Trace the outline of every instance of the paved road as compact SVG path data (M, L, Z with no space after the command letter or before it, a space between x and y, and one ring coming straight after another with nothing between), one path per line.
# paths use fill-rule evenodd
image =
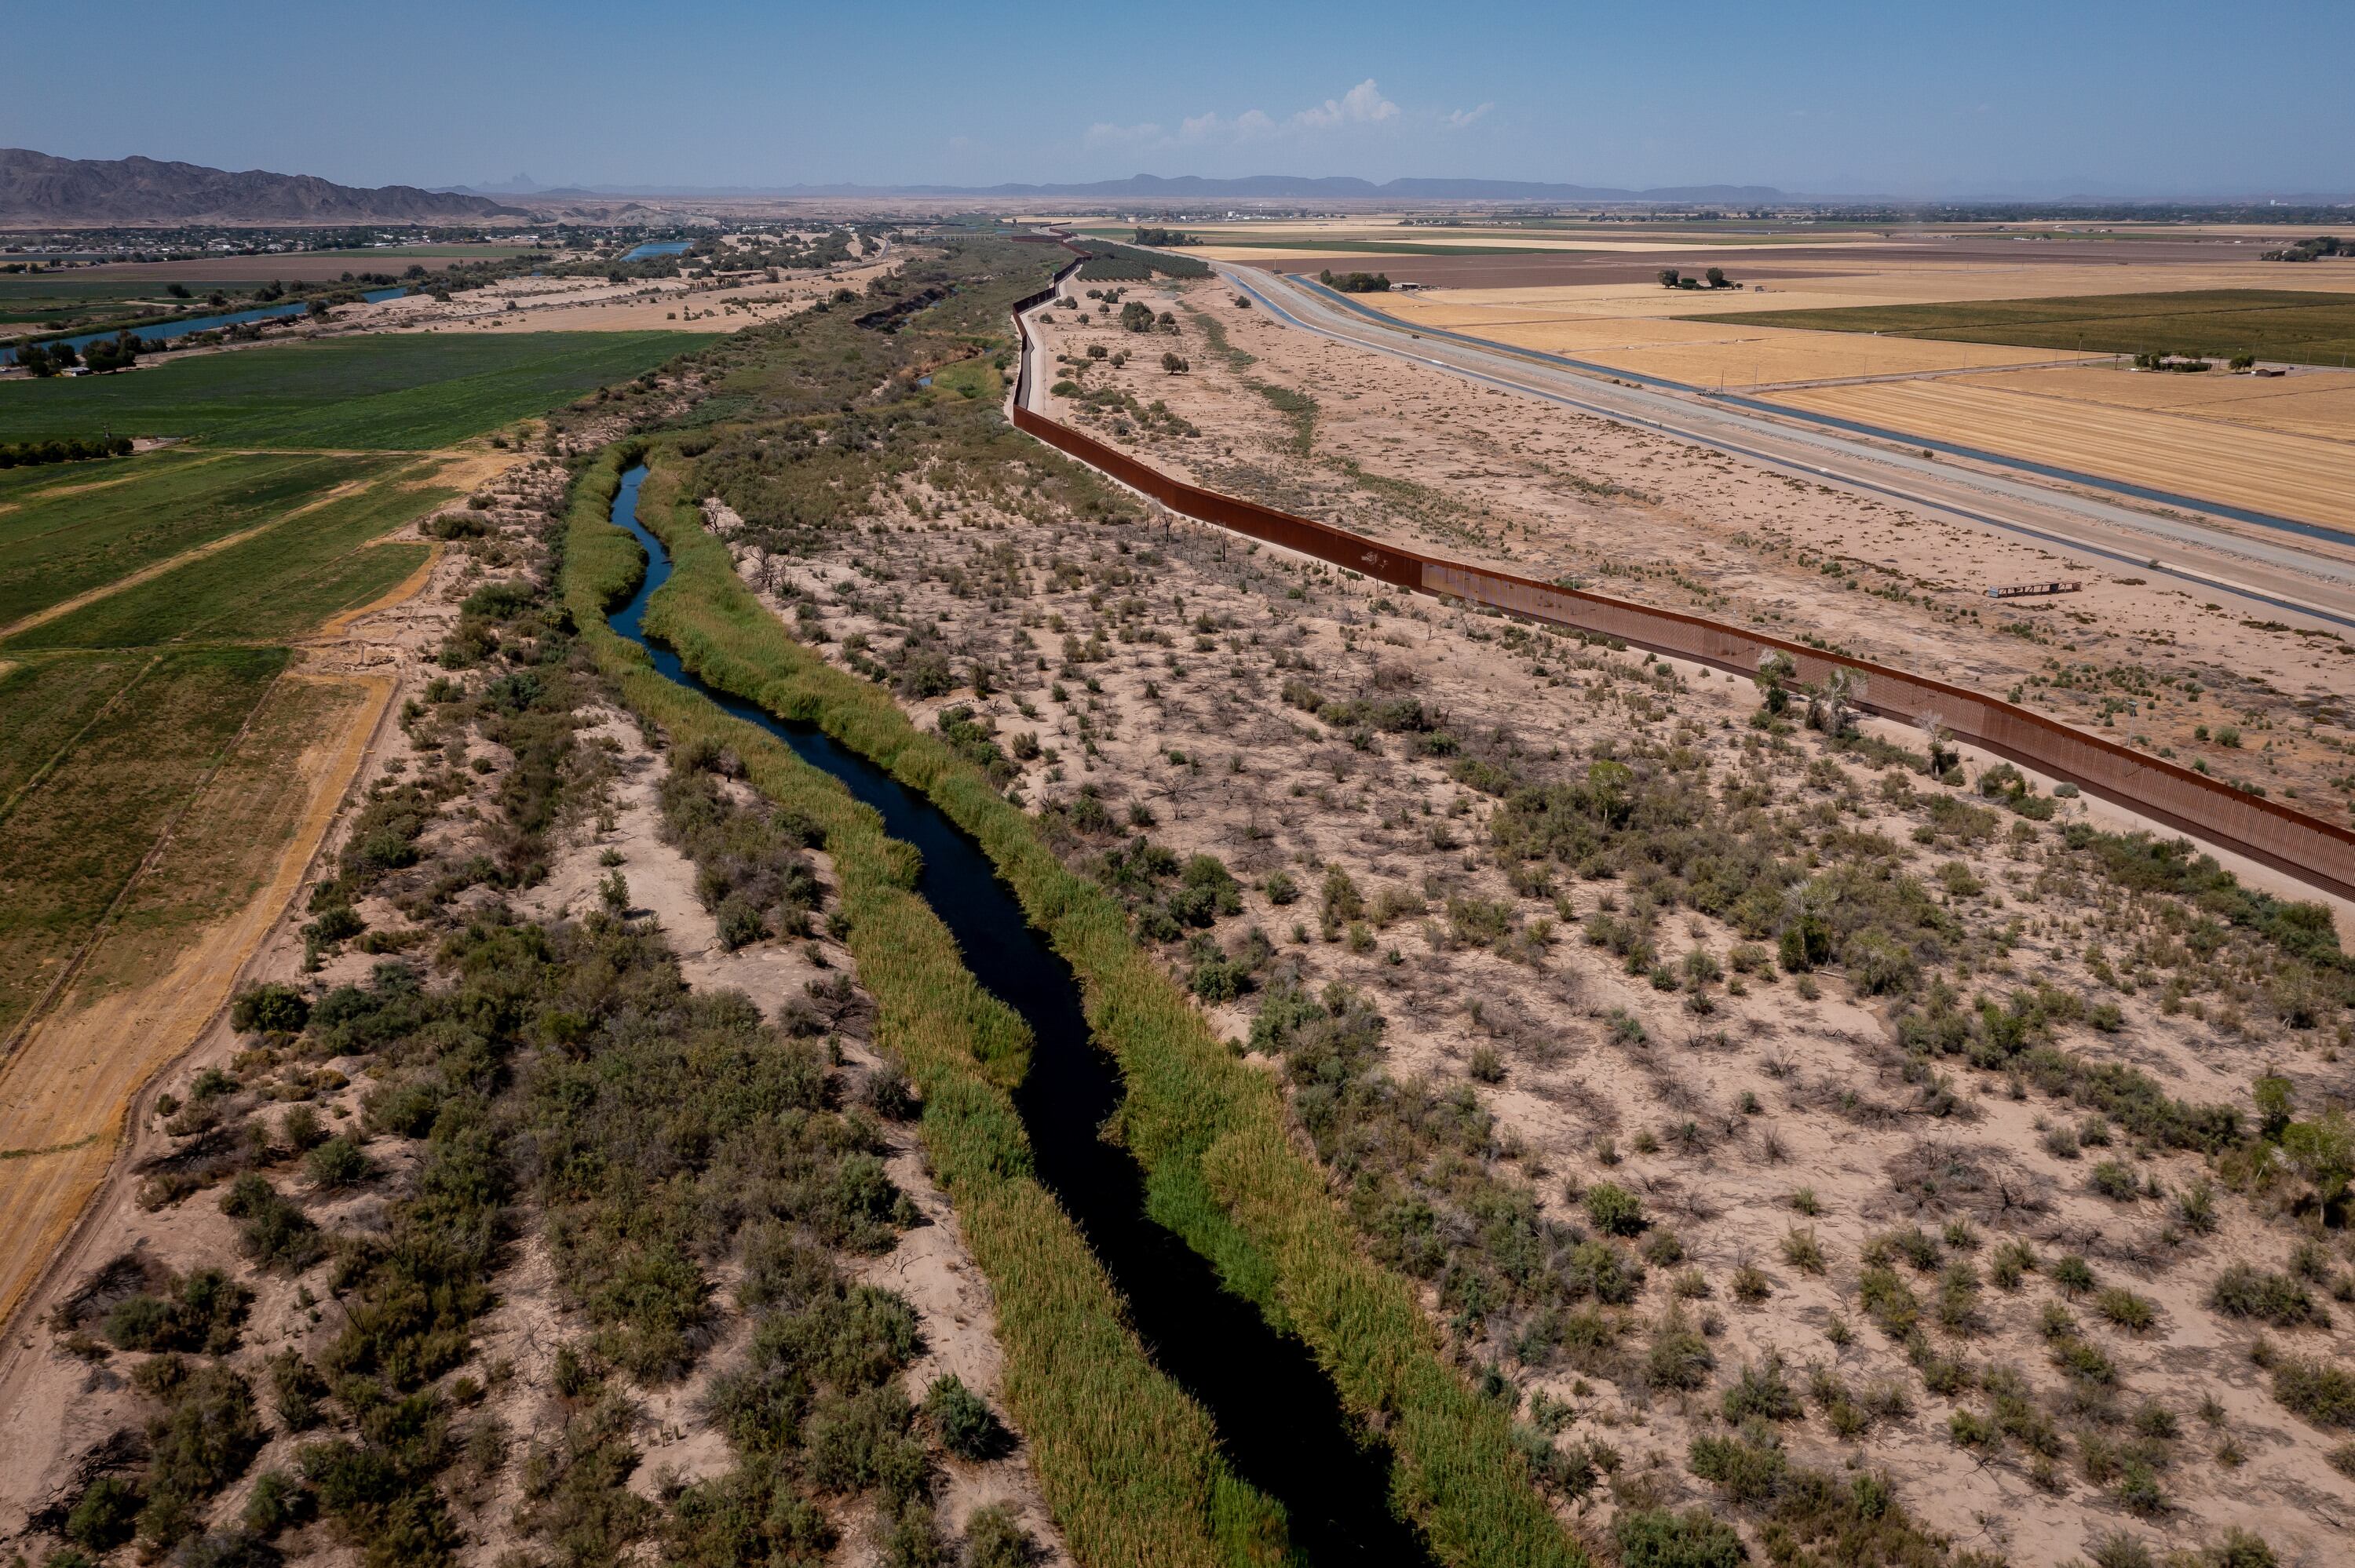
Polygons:
M1804 422L1733 408L1716 398L1625 384L1604 371L1591 373L1527 358L1500 346L1414 334L1402 323L1374 319L1311 288L1256 269L1218 263L1219 275L1286 325L1480 383L1682 439L1793 474L1925 509L1940 515L2190 585L2334 629L2355 628L2355 552L2334 540L2241 522L2150 510L1962 461L1932 461L1889 444Z

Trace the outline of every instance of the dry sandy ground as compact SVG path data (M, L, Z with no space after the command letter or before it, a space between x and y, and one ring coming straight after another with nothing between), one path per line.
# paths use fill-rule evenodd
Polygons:
M862 291L868 280L899 265L900 257L886 257L822 273L784 274L780 282L666 279L611 283L600 279L559 277L515 279L442 302L422 293L336 311L335 330L369 332L446 331L504 332L673 330L722 334L796 313L844 286Z
M1719 1390L1741 1366L1778 1351L1798 1384L1818 1365L1855 1389L1901 1389L1907 1410L1844 1442L1814 1419L1783 1425L1791 1453L1823 1468L1882 1470L1918 1519L2020 1565L2064 1563L2112 1529L2190 1546L2236 1524L2265 1533L2284 1563L2318 1568L2355 1550L2355 1490L2322 1457L2333 1441L2275 1405L2247 1355L2254 1333L2205 1309L2208 1281L2236 1258L2277 1269L2295 1235L2228 1195L2213 1238L2166 1237L2158 1203L2115 1204L2086 1191L2083 1160L2050 1153L2043 1136L2083 1113L1955 1065L1952 1115L1924 1115L1891 1045L1888 1007L1828 980L1815 998L1787 976L1715 994L1702 1015L1577 939L1574 924L1628 897L1614 882L1562 883L1561 902L1513 889L1481 849L1495 804L1392 736L1353 746L1279 699L1284 682L1305 679L1332 699L1412 694L1460 736L1495 738L1542 778L1574 774L1602 746L1685 745L1709 759L1713 778L1756 773L1788 810L1910 845L1923 810L1801 733L1788 754L1758 746L1745 722L1758 700L1749 683L1691 666L1611 653L1434 607L1189 524L1115 530L1009 518L939 475L815 556L769 556L739 543L743 575L815 605L830 658L859 633L885 652L914 623L937 630L954 659L988 663L999 691L910 704L920 725L950 703L971 703L999 733L1034 732L1045 749L1013 786L1028 802L1071 801L1083 786L1175 851L1216 853L1247 883L1243 914L1217 933L1229 953L1256 927L1315 991L1331 980L1359 988L1385 1014L1389 1074L1437 1097L1467 1096L1496 1122L1490 1171L1529 1186L1550 1219L1583 1222L1573 1192L1604 1179L1634 1190L1686 1259L1655 1268L1633 1317L1651 1323L1678 1298L1714 1347L1719 1385L1685 1396L1567 1368L1507 1370L1575 1410L1566 1441L1604 1444L1668 1499L1724 1505L1682 1472L1689 1439L1716 1430ZM2076 1316L2121 1368L2123 1413L2152 1401L2175 1420L2165 1518L2142 1523L2070 1466L2040 1486L2017 1446L1984 1460L1948 1439L1953 1400L1925 1393L1901 1351L1857 1311L1858 1255L1875 1232L1966 1219L1978 1263L2009 1233L2047 1259L2072 1250L2158 1305L2158 1328L2136 1337ZM2242 1098L2251 1075L2281 1064L2310 1104L2346 1079L2330 1031L2291 1032L2212 1010L2202 1022L2088 980L2086 946L2131 947L2140 913L2100 886L2039 885L2075 802L2053 824L1898 852L1919 876L1958 862L1983 890L1945 900L1967 927L1959 983L1997 991L2043 979L2116 1001L2126 1021L2116 1035L2066 1029L2068 1047L2157 1073L2174 1094ZM2065 1400L2036 1324L2051 1287L2037 1275L2015 1293L1984 1290L1973 1329L1951 1342L1976 1365L2016 1365L2042 1402ZM1401 390L1433 423L1436 461L1469 480L1515 476L1512 412L1429 383ZM1318 880L1335 865L1394 908L1361 945L1316 936ZM1275 465L1282 423L1238 418L1209 429L1209 398L1187 398L1207 434L1152 450L1164 462L1183 447ZM1453 932L1444 901L1457 896L1509 906L1516 938L1490 948ZM1693 562L1698 535L1666 503L1612 529L1652 535L1646 550ZM1731 951L1732 931L1683 909L1660 923L1662 956ZM1370 382L1324 358L1302 376L1334 409L1375 398ZM2196 1159L2137 1150L2134 1167L2179 1193L2200 1176ZM1786 1262L1781 1238L1811 1228L1828 1260L1822 1274ZM2343 1309L2330 1332L2296 1335L2302 1354L2355 1351ZM1668 454L1640 446L1611 454L1665 488ZM1256 998L1212 1010L1222 1033L1246 1040ZM1763 1269L1770 1294L1753 1306L1731 1298L1741 1266ZM1103 652L1071 673L1051 656L1100 631ZM1496 445L1466 451L1456 428L1471 414ZM1681 457L1711 495L1732 489L1710 465ZM1284 870L1307 892L1279 905L1267 879ZM1609 1508L1598 1493L1576 1522L1599 1533ZM1274 372L1277 344L1237 333L1265 357L1252 374ZM1474 1078L1480 1051L1496 1054L1495 1083ZM1588 459L1604 453L1602 430L1580 429ZM1803 1220L1788 1195L1805 1187L1817 1213ZM2016 941L2000 952L1989 936L2016 918ZM1492 530L1503 508L1464 513ZM1118 836L1076 845L1079 863Z
M1138 336L1055 311L1055 350L1079 356L1090 344L1135 354L1125 368L1086 371L1084 385L1118 388L1144 407L1158 400L1201 434L1187 438L1137 414L1089 416L1070 399L1054 401L1090 431L1199 482L1401 542L1636 599L1797 635L2026 701L2055 716L2263 787L2332 821L2350 821L2339 781L2350 777L2346 717L2355 696L2355 644L2262 620L2126 572L2093 568L2066 554L1762 471L1744 462L1284 328L1208 283L1132 293L1178 313L1192 373L1169 376L1156 366L1167 337ZM2088 584L2077 596L1989 605L1984 588L2066 573ZM1273 409L1260 387L1315 398L1314 437L1304 456L1294 423ZM1206 321L1254 362L1238 368L1207 339Z

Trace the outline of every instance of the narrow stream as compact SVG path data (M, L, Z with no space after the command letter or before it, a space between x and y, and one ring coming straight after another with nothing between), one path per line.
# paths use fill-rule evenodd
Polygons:
M923 864L916 889L951 931L979 983L1026 1018L1036 1038L1029 1073L1014 1097L1032 1141L1039 1178L1077 1224L1129 1306L1132 1320L1156 1363L1209 1409L1234 1470L1286 1508L1294 1547L1315 1563L1431 1563L1415 1529L1393 1516L1389 1504L1390 1459L1383 1448L1361 1445L1336 1392L1301 1340L1274 1332L1249 1302L1223 1289L1209 1262L1146 1214L1143 1171L1125 1150L1096 1136L1123 1098L1116 1065L1091 1041L1074 974L1029 922L984 852L923 796L808 724L789 723L702 683L641 629L645 604L672 571L666 550L634 515L644 466L625 471L610 515L646 549L649 567L638 592L610 621L615 630L647 649L658 672L779 737L805 760L836 777L881 815L887 832L920 850Z

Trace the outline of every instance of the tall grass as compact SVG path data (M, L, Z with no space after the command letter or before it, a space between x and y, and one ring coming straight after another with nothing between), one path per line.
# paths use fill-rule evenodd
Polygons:
M1036 835L1029 819L936 737L918 732L887 694L828 665L794 641L736 577L727 548L709 535L669 470L657 465L640 493L640 517L671 547L675 574L650 604L646 623L705 681L789 718L810 721L927 795L984 848L1028 915L1082 980L1090 1025L1120 1063L1129 1094L1121 1117L1127 1143L1146 1169L1152 1216L1184 1236L1276 1326L1302 1336L1359 1418L1380 1428L1394 1451L1396 1502L1421 1524L1440 1560L1461 1564L1579 1564L1586 1558L1538 1495L1501 1408L1477 1396L1444 1361L1437 1338L1405 1283L1361 1255L1321 1175L1292 1146L1278 1086L1230 1054L1193 1004L1131 939L1123 910L1098 886L1069 871ZM634 544L607 529L601 607L629 580L616 548L634 566Z
M628 447L607 451L577 483L567 534L562 593L583 638L632 710L661 726L677 747L707 738L735 752L762 795L825 827L859 977L878 1004L877 1044L900 1055L923 1098L922 1128L935 1174L956 1205L966 1242L995 1293L1008 1404L1028 1438L1031 1459L1056 1520L1082 1563L1139 1564L1278 1563L1289 1557L1281 1509L1233 1475L1219 1454L1208 1414L1152 1363L1124 1321L1118 1298L1081 1234L1034 1176L1028 1138L1008 1092L1027 1070L1029 1034L1021 1019L975 983L945 927L911 888L917 868L911 850L886 836L877 815L773 736L654 672L642 651L611 631L603 618L638 582L643 562L636 542L607 521L622 470L637 453ZM666 493L654 475L641 495L642 514L662 509Z

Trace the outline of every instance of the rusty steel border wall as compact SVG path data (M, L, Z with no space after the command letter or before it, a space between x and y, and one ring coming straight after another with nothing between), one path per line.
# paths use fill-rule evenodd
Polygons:
M1402 549L1337 527L1182 482L1028 408L1032 343L1024 314L1054 295L1076 261L1013 308L1021 355L1011 417L1014 426L1184 515L1408 589L1455 599L1750 676L1772 652L1789 656L1802 683L1815 683L1843 667L1862 678L1850 702L1870 714L1907 722L1934 721L1954 737L2042 772L2213 845L2233 851L2339 896L2355 897L2355 832L1993 696L1936 679L1717 621Z

